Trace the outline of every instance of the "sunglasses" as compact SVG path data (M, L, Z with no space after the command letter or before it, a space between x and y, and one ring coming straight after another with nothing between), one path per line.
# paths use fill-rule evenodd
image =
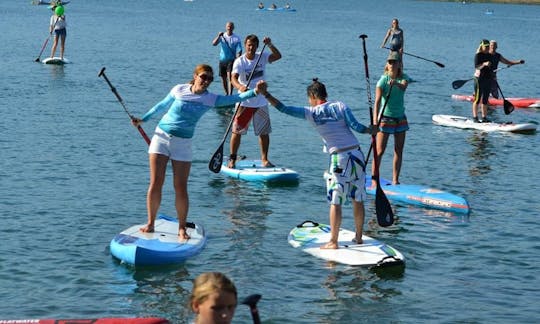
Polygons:
M388 60L387 62L390 64L395 64L398 62L395 60Z
M214 78L212 75L204 74L198 75L199 78L204 81L211 82L215 79Z

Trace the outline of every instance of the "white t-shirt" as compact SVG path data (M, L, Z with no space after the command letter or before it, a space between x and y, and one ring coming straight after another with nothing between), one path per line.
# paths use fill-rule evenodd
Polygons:
M247 59L245 54L242 55L235 60L232 69L232 74L239 74L238 79L241 84L247 86L251 89L255 87L256 83L260 80L264 80L266 63L270 63L269 60L270 53L266 52L261 53L256 53L252 60ZM268 103L262 94L242 102L241 105L245 107L262 107L268 105ZM254 71L249 85L247 85L247 80L253 69ZM256 67L255 65L260 55L261 57L257 65Z

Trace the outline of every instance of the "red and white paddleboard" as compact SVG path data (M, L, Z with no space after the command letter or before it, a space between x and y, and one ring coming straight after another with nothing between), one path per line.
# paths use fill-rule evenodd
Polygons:
M517 108L540 108L540 98L505 98L510 102ZM452 99L456 100L473 102L471 101L475 100L473 95L467 95L453 94ZM488 101L488 105L499 106L504 106L504 101L502 98L498 99L490 97Z

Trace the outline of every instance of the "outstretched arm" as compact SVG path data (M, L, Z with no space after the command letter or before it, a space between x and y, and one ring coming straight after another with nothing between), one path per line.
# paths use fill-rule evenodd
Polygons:
M264 44L266 44L270 49L272 53L270 55L268 59L269 62L271 63L278 60L282 58L282 56L280 52L272 43L270 38L269 37L265 37L263 40Z

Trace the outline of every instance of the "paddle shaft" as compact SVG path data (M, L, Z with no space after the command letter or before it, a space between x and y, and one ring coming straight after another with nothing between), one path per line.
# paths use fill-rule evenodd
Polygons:
M41 50L38 57L35 60L35 62L40 62L41 55L43 54L44 50L46 47L52 35L52 32L50 32L48 37L46 39L43 45L42 46ZM54 24L53 27L53 32L55 27L58 20L59 19L57 19Z
M452 82L452 85L453 89L457 89L456 90L460 88L466 83L474 79L474 78L475 77L464 80L456 80ZM511 66L507 66L505 67L499 68L493 71L495 73L499 71L510 67Z
M371 143L365 163L366 167L372 147L373 148L374 154L374 174L376 182L376 197L375 203L377 220L379 225L384 227L392 225L394 221L393 211L389 202L384 192L381 188L379 177L379 168L377 156L376 135L371 135ZM370 84L369 79L368 58L365 41L367 35L363 34L359 36L363 40L364 62L368 94L368 98L370 117L370 124L373 125L373 105L371 97ZM390 88L376 125L378 127L382 119L383 114L389 99L393 85L391 83Z
M236 116L240 110L240 103L235 104L235 111L229 123L225 133L220 144L218 148L213 155L209 162L209 170L215 173L219 173L221 169L221 166L223 162L223 153L224 145L232 127ZM250 74L247 80L246 85L248 88L254 73L255 69L259 62L266 47L265 43Z
M103 67L100 72L99 71L98 77L103 77L114 94L119 102L122 106L124 110L130 118L132 120L136 119L135 118L128 110L121 97L114 86L111 83L104 71L105 71L105 67ZM139 132L148 145L151 143L150 139L147 135L143 128L139 125L137 125L137 128Z
M445 65L439 62L422 57L409 53L405 52L402 52L402 54L408 55L413 57L427 61L434 63L438 66L442 68L446 67L445 66ZM386 49L391 50L389 47L383 47Z

